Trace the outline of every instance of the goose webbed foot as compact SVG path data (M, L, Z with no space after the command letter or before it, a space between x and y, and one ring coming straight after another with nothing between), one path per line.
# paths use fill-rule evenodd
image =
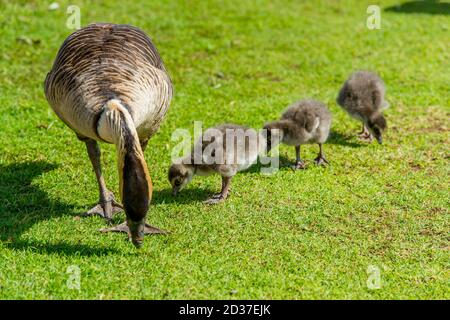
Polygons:
M291 167L294 171L297 170L305 169L306 167L306 166L303 160L300 160L296 162L296 164Z
M214 195L209 199L208 199L202 202L205 204L216 204L220 203L224 201L228 198L229 193L231 189L231 181L232 177L222 176L222 188L220 193Z
M359 134L357 135L359 140L367 142L371 142L373 138L373 137L367 128L363 125L361 132L357 133Z
M99 203L89 210L83 213L82 216L92 216L97 215L102 217L107 220L111 220L114 215L119 212L123 211L123 206L115 200L115 198L112 192L108 192L105 197L99 201Z
M226 200L227 196L226 196L221 193L213 195L211 198L210 198L202 202L205 204L217 204Z
M320 155L314 159L314 161L317 166L329 164L328 160L322 155Z
M299 145L297 146L295 146L296 156L296 161L295 165L290 168L295 171L295 170L304 169L306 168L306 166L304 162L301 158L300 150L301 146Z
M126 221L116 226L108 228L103 228L99 231L105 233L110 232L122 232L126 233L130 236L130 231L127 223ZM167 234L168 232L155 227L145 222L144 235L153 234Z
M366 133L360 134L358 135L358 139L361 141L366 142L370 142L368 143L372 142L373 138L373 136L368 132L364 132Z

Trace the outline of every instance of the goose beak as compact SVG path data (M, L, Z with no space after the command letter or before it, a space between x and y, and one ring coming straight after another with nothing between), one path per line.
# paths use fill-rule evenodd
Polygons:
M142 247L144 239L145 219L140 220L142 221L136 222L132 221L128 218L128 226L130 231L130 235L131 241L136 248L138 248Z
M377 138L378 143L381 145L383 141L381 136Z

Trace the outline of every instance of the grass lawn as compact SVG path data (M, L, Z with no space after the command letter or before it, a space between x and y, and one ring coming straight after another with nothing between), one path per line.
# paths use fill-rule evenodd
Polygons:
M175 96L161 129L151 140L145 154L155 187L148 222L172 232L169 236L148 236L142 249L136 250L123 234L102 234L97 231L106 225L100 217L78 218L79 214L92 206L98 199L97 183L84 146L51 110L43 94L43 82L64 39L72 32L66 26L68 1L59 1L59 10L47 10L51 1L0 1L0 298L89 299L209 299L357 299L450 298L449 277L449 209L450 17L447 5L432 2L389 8L402 1L377 1L381 7L381 30L369 30L366 25L368 1L127 1L70 1L81 8L81 26L94 22L128 23L140 27L152 37L165 62L175 86ZM177 198L171 196L167 173L172 148L171 133L178 128L193 130L193 120L203 121L206 127L229 121L258 128L266 121L277 119L288 104L308 96L326 102L333 114L332 134L323 149L331 165L322 169L312 164L318 146L307 146L301 149L309 167L295 173L288 167L295 159L294 147L280 147L282 167L276 175L265 176L255 169L236 175L231 196L225 203L213 207L201 203L220 188L220 176L197 177ZM347 116L334 102L340 86L349 74L356 69L376 70L387 84L387 99L392 107L385 112L389 127L383 145L360 143L355 136L361 125ZM108 186L118 196L118 180L114 145L102 145L103 165ZM75 267L81 271L81 290L67 288ZM366 283L380 272L380 289L369 289ZM122 222L124 214L118 215L114 222Z

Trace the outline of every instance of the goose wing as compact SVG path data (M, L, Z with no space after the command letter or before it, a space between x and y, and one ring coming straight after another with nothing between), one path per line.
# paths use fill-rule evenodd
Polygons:
M168 108L172 95L172 84L159 53L149 37L142 31L135 27L127 25L103 24L92 24L71 34L64 42L59 51L53 66L45 81L45 94L50 104L60 118L79 135L94 138L99 138L96 130L97 121L106 102L111 99L119 99L130 113L135 123L139 136L153 134L157 129Z

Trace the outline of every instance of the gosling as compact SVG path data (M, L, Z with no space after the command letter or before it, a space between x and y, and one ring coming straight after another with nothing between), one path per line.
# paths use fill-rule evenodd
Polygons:
M248 169L252 164L256 163L258 156L264 149L266 143L264 137L255 130L243 126L232 124L223 124L221 125L207 129L194 146L190 154L184 158L172 163L168 172L168 178L171 185L173 195L175 195L185 187L192 179L195 175L206 176L215 173L221 174L222 180L222 185L221 192L214 195L203 203L210 204L216 204L228 199L232 177L238 172Z
M344 84L340 91L336 101L350 116L362 122L362 131L358 134L362 140L372 141L374 136L380 145L383 141L382 136L387 127L387 123L381 111L385 109L390 105L385 100L385 85L381 78L374 73L366 71L359 71L352 74L348 80Z
M321 102L313 100L302 100L291 105L282 115L280 120L267 123L264 127L267 131L267 152L278 143L283 143L291 146L295 146L296 156L295 170L305 168L305 164L300 155L300 146L304 144L313 144L317 143L319 146L319 151L318 156L314 160L317 165L322 165L329 164L323 153L322 144L325 143L329 135L332 119L331 114L326 106Z

